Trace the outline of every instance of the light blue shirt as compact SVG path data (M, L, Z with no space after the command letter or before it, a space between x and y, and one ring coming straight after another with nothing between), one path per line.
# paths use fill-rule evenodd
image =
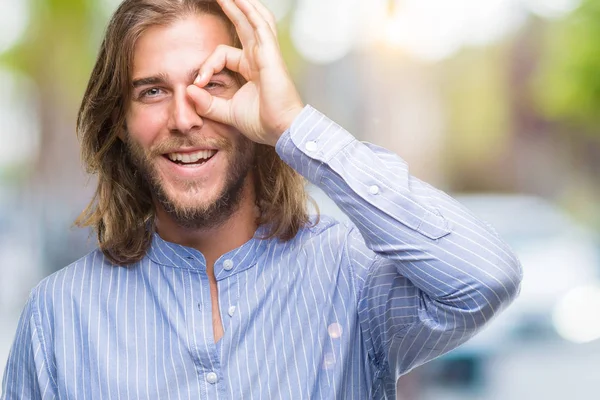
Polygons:
M276 144L276 150L283 160L329 195L353 222L344 225L324 216L316 226L303 228L290 242L254 239L219 258L214 264L224 336L216 345L213 338L211 301L204 257L199 251L165 241L155 234L150 250L141 261L127 268L114 266L97 250L42 281L32 292L21 317L4 376L2 399L272 399L395 399L395 383L399 375L464 343L517 295L521 279L520 263L505 243L487 226L447 195L411 176L404 160L384 149L357 141L352 135L308 105Z

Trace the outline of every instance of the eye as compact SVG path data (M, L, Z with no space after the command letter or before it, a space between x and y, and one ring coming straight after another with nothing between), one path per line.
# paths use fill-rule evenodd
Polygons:
M141 92L140 95L141 98L146 97L155 97L161 94L162 92L162 90L158 88L151 88Z
M204 88L204 89L208 90L212 90L221 88L225 86L223 83L216 81L211 81L205 85Z

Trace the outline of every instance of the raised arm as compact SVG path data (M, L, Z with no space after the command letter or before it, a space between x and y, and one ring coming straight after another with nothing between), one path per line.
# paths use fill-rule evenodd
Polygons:
M451 197L410 175L407 164L398 156L380 147L360 142L342 128L308 105L277 144L277 151L285 161L325 192L350 218L356 227L349 237L346 252L356 275L360 322L369 354L376 367L387 370L397 377L415 367L454 348L468 339L509 303L518 293L521 280L520 263L513 253L488 225L478 219Z
M304 106L282 60L273 17L257 0L217 0L235 26L243 49L221 46L203 63L197 81L187 89L199 115L233 126L253 141L275 146L282 159L313 183L320 187L349 215L357 229L350 237L346 250L356 277L360 322L370 359L381 372L387 369L396 377L417 365L453 348L470 337L514 298L519 289L521 274L519 262L505 244L485 225L448 196L410 175L406 163L399 157L381 148L361 143L339 126L309 106ZM203 88L213 74L227 68L240 74L247 81L230 100L213 96Z

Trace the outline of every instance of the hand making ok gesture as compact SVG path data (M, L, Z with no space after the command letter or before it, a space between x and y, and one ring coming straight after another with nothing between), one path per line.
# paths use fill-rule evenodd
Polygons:
M275 145L280 135L288 128L304 106L282 58L278 43L275 20L272 14L257 0L217 0L225 13L234 24L242 45L242 49L220 44L201 66L197 80L188 89L188 94L194 102L196 111L199 115L234 127L251 140L260 143ZM247 81L230 99L213 96L203 88L214 75L225 68L238 73Z

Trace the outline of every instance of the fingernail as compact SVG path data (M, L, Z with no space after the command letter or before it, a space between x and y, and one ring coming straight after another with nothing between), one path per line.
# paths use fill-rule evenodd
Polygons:
M198 84L202 79L202 74L200 71L194 81L194 84Z

